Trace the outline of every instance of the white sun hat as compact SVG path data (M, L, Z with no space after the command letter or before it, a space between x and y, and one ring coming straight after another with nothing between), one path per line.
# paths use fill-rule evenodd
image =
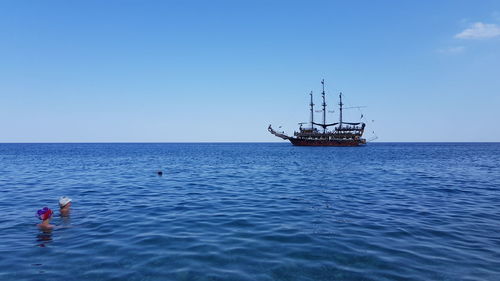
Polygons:
M72 201L72 199L66 196L63 196L59 198L59 204L61 208L65 206Z

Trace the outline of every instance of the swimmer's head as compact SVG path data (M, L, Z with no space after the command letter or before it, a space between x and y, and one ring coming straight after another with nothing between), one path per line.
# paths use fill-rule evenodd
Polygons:
M51 218L53 214L53 211L47 207L44 207L44 208L37 211L37 217L41 220L46 220Z
M61 196L59 200L59 204L60 208L64 208L66 206L70 203L71 203L72 199L68 197L65 196Z

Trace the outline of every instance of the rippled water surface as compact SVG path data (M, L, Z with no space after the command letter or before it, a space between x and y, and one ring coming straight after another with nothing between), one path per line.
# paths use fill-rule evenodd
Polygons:
M0 280L359 280L500 280L500 144L398 144L378 143L356 148L294 147L287 143L262 144L0 144ZM38 231L35 211L45 205L57 211L52 223L60 227L49 233ZM63 195L74 199L70 218L60 218L56 200ZM156 170L164 170L164 176L158 177Z

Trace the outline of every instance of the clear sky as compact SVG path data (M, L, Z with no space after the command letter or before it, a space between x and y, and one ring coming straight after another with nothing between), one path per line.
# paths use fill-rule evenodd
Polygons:
M266 132L270 123L292 134L298 122L308 121L309 91L314 91L315 104L320 105L321 79L325 79L328 105L335 106L339 90L344 93L347 106L360 105L368 125L367 139L375 132L379 141L500 141L500 37L500 1L395 1L165 1L123 0L41 1L5 0L0 2L0 142L122 142L283 141ZM359 108L347 112L347 119L358 121L361 115ZM336 121L336 113L328 113L328 120Z

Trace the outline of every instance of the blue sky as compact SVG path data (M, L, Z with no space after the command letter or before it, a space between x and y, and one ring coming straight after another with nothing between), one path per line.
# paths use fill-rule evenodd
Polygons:
M0 1L0 142L123 142L282 141L266 132L269 123L292 134L298 122L308 121L308 92L314 91L315 104L320 105L321 79L325 78L328 106L336 106L338 91L344 92L346 104L368 106L362 110L368 125L367 139L375 132L379 141L500 141L500 113L500 1L145 1ZM346 113L349 120L358 121L361 113L357 108ZM329 121L337 118L337 112L328 114Z

